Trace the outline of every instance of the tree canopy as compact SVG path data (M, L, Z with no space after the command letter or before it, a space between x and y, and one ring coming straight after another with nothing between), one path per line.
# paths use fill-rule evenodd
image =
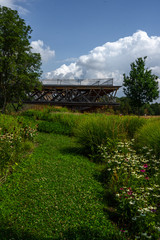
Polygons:
M33 53L29 41L31 37L31 27L26 25L24 20L20 18L17 11L9 9L10 8L0 6L0 98L2 110L4 113L7 103L11 102L15 102L19 103L24 100L28 93L32 91L36 87L40 86L39 78L41 75L41 58L40 54Z
M138 110L145 104L151 102L159 97L158 83L157 79L159 77L153 74L152 75L152 71L145 68L145 61L147 57L143 57L145 58L138 58L135 62L131 63L131 70L128 77L124 74L123 73L124 80L123 85L123 89L124 93L129 100L132 107L134 107L138 109Z

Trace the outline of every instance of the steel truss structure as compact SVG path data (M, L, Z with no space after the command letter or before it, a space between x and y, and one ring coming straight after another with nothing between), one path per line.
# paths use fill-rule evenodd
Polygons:
M116 102L116 95L117 91L121 86L113 86L113 79L105 79L79 80L75 81L67 80L61 80L57 79L53 81L52 80L52 84L47 84L43 85L42 90L35 89L29 96L29 99L24 103L37 104L45 104L61 106L80 107L97 107L107 105L118 105Z

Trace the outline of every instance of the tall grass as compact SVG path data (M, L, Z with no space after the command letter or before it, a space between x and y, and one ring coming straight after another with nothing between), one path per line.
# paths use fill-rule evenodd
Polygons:
M122 124L123 127L126 134L127 138L132 139L130 138L134 138L135 133L147 122L147 119L141 118L140 118L137 116L125 116L121 118Z
M85 152L93 154L97 153L97 147L102 144L106 144L108 139L116 140L121 139L132 139L137 131L145 124L147 120L142 118L126 116L127 117L113 116L107 116L103 114L96 114L94 115L88 115L90 116L84 118L78 125L75 131L75 134L78 139L78 140L84 147Z
M77 138L79 142L83 145L85 153L90 154L95 154L97 151L97 147L102 144L106 143L107 139L115 139L115 140L120 137L123 133L121 126L121 124L118 117L110 117L103 115L91 115L87 117L86 117L79 123L78 127L74 131Z
M159 120L150 121L141 128L140 128L135 137L135 148L136 146L137 150L141 150L144 146L150 147L148 148L153 149L154 153L158 156L156 157L160 157L160 120Z
M125 138L130 139L134 138L135 133L149 120L147 119L141 118L134 116L108 116L104 114L86 114L60 113L56 113L47 108L42 111L36 110L29 110L23 113L23 115L34 118L36 120L38 120L38 129L39 131L48 133L52 132L60 134L70 135L75 135L83 147L85 153L93 155L93 154L97 154L97 147L102 144L106 144L108 140L114 144L117 139Z

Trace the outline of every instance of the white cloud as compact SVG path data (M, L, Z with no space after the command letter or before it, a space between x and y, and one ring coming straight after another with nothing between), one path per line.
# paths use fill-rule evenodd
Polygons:
M16 10L20 13L24 15L28 13L28 10L19 5L19 3L26 2L26 0L0 0L0 4L1 6L5 6L14 10Z
M121 85L123 78L123 73L129 74L128 73L130 70L130 63L135 61L139 57L148 56L146 63L146 67L150 68L154 74L160 76L160 37L154 36L149 37L146 32L139 30L131 36L121 38L115 42L108 42L101 46L95 48L87 55L80 56L77 60L69 65L64 64L59 68L46 74L46 78L92 78L97 78L110 77L114 78L114 84Z
M47 62L47 61L55 56L55 51L50 49L50 47L45 45L43 41L41 40L37 40L39 41L33 41L31 42L32 52L36 53L40 53L41 54L42 62Z

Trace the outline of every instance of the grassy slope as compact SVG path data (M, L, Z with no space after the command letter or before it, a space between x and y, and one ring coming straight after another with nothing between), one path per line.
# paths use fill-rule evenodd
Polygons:
M101 240L106 239L121 239L114 227L108 219L103 210L103 189L100 183L95 180L94 175L96 165L84 157L76 153L77 144L74 139L66 136L40 133L38 136L39 145L33 154L27 161L19 165L14 173L1 188L0 200L2 200L0 204L0 240L35 239L39 240L42 239L64 239L68 240L71 239L92 240L97 239Z

